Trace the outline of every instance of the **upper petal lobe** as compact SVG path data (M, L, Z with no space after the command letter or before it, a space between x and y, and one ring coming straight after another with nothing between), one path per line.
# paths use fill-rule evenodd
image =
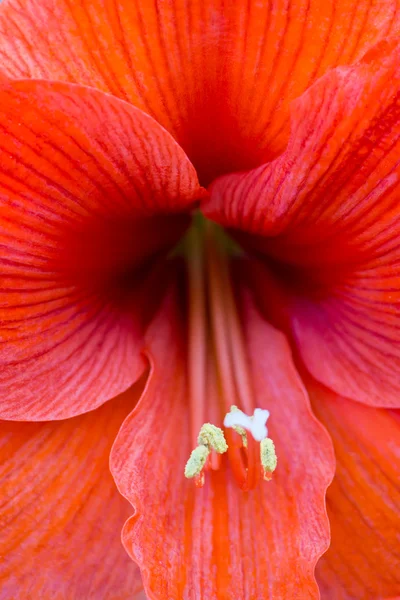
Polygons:
M399 6L396 0L278 0L260 2L211 0L174 1L146 0L6 0L0 4L0 61L3 72L14 78L34 77L67 81L96 87L129 101L150 114L173 134L195 164L203 183L224 172L253 167L266 161L284 149L288 132L288 109L291 101L329 68L358 60L375 42L399 32Z
M1 417L9 419L39 419L62 418L90 410L130 386L144 369L144 362L140 355L141 333L147 313L157 293L143 293L150 260L174 245L186 227L187 219L178 213L189 211L201 193L195 171L183 152L165 130L138 109L104 93L72 85L29 81L14 83L0 90L1 114L0 173L0 273L2 279L0 293L0 373ZM139 271L146 261L147 270Z
M400 50L396 43L388 42L378 46L354 67L342 67L330 72L293 104L291 137L286 151L273 162L247 173L221 178L212 188L212 200L203 204L206 214L225 225L246 232L241 238L248 247L265 257L286 293L287 309L296 341L305 363L314 376L342 395L376 406L399 406L400 390L400 217L398 200L400 176Z

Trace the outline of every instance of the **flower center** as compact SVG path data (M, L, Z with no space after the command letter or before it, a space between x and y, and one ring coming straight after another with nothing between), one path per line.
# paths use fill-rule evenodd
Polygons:
M191 420L191 436L194 449L186 465L185 476L195 479L196 485L203 486L205 470L220 468L222 455L226 452L237 484L244 490L253 489L262 477L268 480L276 465L274 446L267 436L266 421L269 415L269 411L257 409L243 333L230 268L230 258L239 251L220 227L197 214L186 239L186 251L188 271L188 373ZM225 433L221 428L224 424Z

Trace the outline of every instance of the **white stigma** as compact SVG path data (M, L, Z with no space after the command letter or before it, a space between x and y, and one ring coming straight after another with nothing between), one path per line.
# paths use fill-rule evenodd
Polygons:
M230 428L237 426L242 427L251 433L253 437L256 441L260 442L268 436L268 430L266 426L266 423L270 415L269 411L265 409L255 408L253 416L248 416L240 410L237 410L227 413L224 420L224 426Z

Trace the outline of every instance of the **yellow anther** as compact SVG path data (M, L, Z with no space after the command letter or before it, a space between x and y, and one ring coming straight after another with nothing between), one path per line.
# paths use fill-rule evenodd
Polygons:
M198 476L201 472L203 468L210 453L210 449L203 445L199 445L192 451L188 461L185 467L185 478L192 478Z
M271 479L272 472L276 469L277 463L277 458L273 441L269 438L264 438L260 443L260 458L264 473L264 479L268 480Z
M228 447L222 429L219 428L209 423L205 423L201 428L198 437L198 446L192 451L185 467L185 477L190 478L200 476L204 478L203 470L206 464L206 462L211 452L214 451L221 454L227 451Z
M227 451L228 447L222 429L213 425L208 422L201 427L200 432L197 440L200 448L202 445L214 450L218 453L221 454Z

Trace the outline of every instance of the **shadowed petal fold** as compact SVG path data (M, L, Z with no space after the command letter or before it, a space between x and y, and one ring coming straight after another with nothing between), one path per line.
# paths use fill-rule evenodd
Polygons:
M195 598L245 600L256 598L291 598L298 594L302 597L319 598L314 576L315 563L328 544L329 536L324 501L325 491L333 473L333 460L330 443L325 432L312 416L306 395L291 361L290 351L283 336L262 320L250 303L246 319L246 335L258 405L271 410L270 435L275 441L278 457L278 467L270 484L262 482L254 492L240 492L224 457L220 471L206 473L205 486L200 489L184 477L184 467L190 453L190 418L187 394L185 344L173 297L166 300L145 338L151 363L151 375L138 406L125 422L114 445L111 458L111 469L120 491L133 505L136 514L127 521L123 531L123 540L128 551L141 568L145 590L150 599L181 598L186 600Z
M1 422L0 431L0 598L42 598L104 600L110 598L130 600L141 586L140 572L123 549L120 537L120 530L131 509L117 491L108 466L110 449L116 434L125 416L134 405L144 385L140 384L95 411L66 421L42 423L23 423Z
M0 65L5 74L15 78L42 78L72 82L96 87L131 102L151 115L172 133L197 166L201 181L208 181L222 172L257 166L283 150L287 139L289 103L329 68L356 61L377 41L399 33L399 4L394 0L276 0L262 2L210 0L174 0L170 2L129 0L5 0L0 4Z
M152 258L176 244L188 221L177 213L190 209L201 193L194 169L183 152L166 131L145 114L128 104L97 91L73 85L28 81L14 83L0 90L1 113L0 118L0 272L1 276L0 305L0 378L1 414L2 418L30 420L63 418L90 410L130 386L142 372L145 364L140 356L141 328L155 294L142 294Z
M400 413L396 411L366 407L339 397L314 381L307 381L307 386L316 415L326 427L333 440L337 463L336 475L327 493L327 505L331 528L331 546L318 564L317 575L322 597L334 600L358 600L362 598L392 598L400 596L400 484Z
M271 270L276 273L289 300L287 308L299 350L308 368L315 377L342 395L376 406L400 407L400 218L398 197L400 192L400 51L397 44L386 42L379 45L354 67L342 67L330 72L293 104L291 137L286 151L272 163L249 172L221 178L213 185L211 202L204 205L205 213L226 226L243 230L242 242L265 258Z

